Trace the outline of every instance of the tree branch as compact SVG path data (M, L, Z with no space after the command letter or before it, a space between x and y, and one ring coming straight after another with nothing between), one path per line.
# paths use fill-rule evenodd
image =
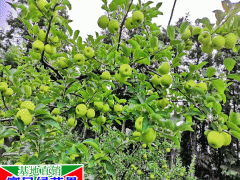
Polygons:
M171 13L170 20L169 18L168 27L170 25L172 18L174 10L177 0L175 0L174 3Z

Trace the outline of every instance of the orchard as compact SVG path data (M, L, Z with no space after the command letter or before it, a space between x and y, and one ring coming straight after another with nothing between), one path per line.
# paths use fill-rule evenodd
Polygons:
M55 164L84 164L85 179L157 179L161 180L180 179L197 179L194 175L194 167L197 156L192 156L192 161L188 169L183 165L179 152L182 142L188 140L182 138L182 134L188 131L196 133L193 127L196 123L209 123L209 128L202 130L210 148L219 151L227 146L231 145L233 138L240 141L240 114L235 108L226 114L222 110L228 100L226 93L234 83L239 85L240 77L239 73L233 73L233 69L237 67L237 62L231 57L225 58L222 65L228 73L219 75L214 66L209 66L203 74L202 71L209 62L203 59L194 64L189 64L184 72L179 73L178 71L189 52L198 44L201 53L206 56L226 50L238 54L240 47L238 43L240 32L240 18L237 14L240 10L240 2L234 5L228 0L222 1L224 11L215 12L217 22L213 25L205 18L201 19L198 27L183 21L179 27L168 25L166 32L167 43L159 39L159 35L164 33L156 23L152 23L152 18L162 15L160 2L154 7L150 7L152 1L134 4L132 0L102 0L102 7L106 12L96 22L100 28L110 34L110 44L104 43L107 36L96 33L96 38L89 36L84 42L79 30L73 31L64 17L60 16L58 12L65 8L72 9L69 0L27 0L28 7L19 2L10 5L14 8L20 8L22 12L19 18L27 29L30 35L24 37L32 43L32 48L26 57L22 55L17 60L17 67L3 65L4 60L0 60L0 92L1 96L0 107L0 164L20 165ZM138 33L127 39L123 38L123 28L131 33L138 29ZM71 45L71 51L63 52L63 43ZM44 29L38 26L39 19L45 19ZM58 22L68 30L68 35L62 31Z

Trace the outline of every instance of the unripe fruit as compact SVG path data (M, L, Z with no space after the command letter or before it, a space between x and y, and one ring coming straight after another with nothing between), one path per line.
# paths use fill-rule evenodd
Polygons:
M58 122L61 123L62 121L62 117L60 116L58 116L54 119Z
M212 45L214 49L219 50L223 48L225 44L225 38L223 36L219 35L217 36L215 36L212 40Z
M69 118L68 121L68 126L73 127L75 127L77 122L76 123L74 118Z
M207 91L207 84L204 82L200 82L202 83L198 83L197 86L198 87L202 89L203 91Z
M133 25L134 24L139 25L143 23L144 19L144 16L142 12L138 10L134 12L132 16Z
M154 141L156 137L156 133L154 129L152 128L148 128L142 135L142 141L147 144L154 142Z
M167 147L166 152L170 152L171 150L172 149L168 148Z
M111 32L109 33L114 33L118 32L120 25L119 27L119 22L115 19L114 19L110 21L108 25L108 30Z
M45 52L50 55L52 55L56 53L56 51L54 47L49 44L46 44L45 47Z
M11 88L7 88L7 90L2 94L5 96L11 96L13 94L13 90Z
M144 144L142 146L143 148L147 148L145 147L148 145Z
M191 31L188 29L187 28L181 36L181 39L185 41L191 37Z
M5 82L0 82L0 91L6 91L8 87L7 83Z
M26 109L22 109L20 110L19 110L16 116L17 116L17 118L21 119L23 121L24 125L29 125L32 121L32 116L28 110Z
M154 174L151 174L150 177L150 179L154 179L155 178Z
M164 75L164 74L168 74L170 71L170 67L169 63L165 62L163 62L161 66L160 66L158 70L159 74Z
M196 86L197 85L195 81L193 80L189 80L185 83L184 88L187 90Z
M102 73L101 78L105 80L110 80L111 75L110 74L108 71L106 71Z
M138 170L137 172L140 176L142 174L141 170Z
M172 77L170 75L166 74L167 75L163 75L161 79L161 84L164 86L169 87L172 83Z
M40 30L38 33L38 39L43 42L45 41L46 36L46 32L44 30Z
M102 110L103 106L103 102L94 102L94 106L99 110Z
M160 108L164 109L169 103L169 101L165 98L162 99L158 101L157 102L157 106Z
M45 47L43 42L39 40L36 40L32 45L34 52L38 53L42 53L43 49L44 51L44 47Z
M122 106L118 104L116 105L114 105L114 111L118 114L120 114L122 111Z
M81 54L77 54L74 56L74 60L78 65L82 66L84 64L85 60L83 55Z
M90 119L95 117L95 113L94 109L88 109L87 112L87 117Z
M235 45L237 42L237 36L233 33L229 33L225 38L225 48L229 49L233 49L231 48L235 47Z
M135 127L137 131L141 132L142 130L143 117L138 117L135 122Z
M231 142L231 135L227 134L229 133L223 132L222 133L222 134L224 138L224 146L228 146Z
M104 104L103 107L102 112L105 113L109 111L110 109L108 104Z
M102 116L100 116L97 118L97 122L100 124L104 124L106 121L106 117Z
M130 30L134 28L135 26L132 20L132 17L131 17L127 18L127 20L125 21L125 25L128 30Z
M26 101L22 103L20 107L22 109L28 109L29 112L33 113L35 108L35 106L33 102L29 101Z
M221 148L224 144L225 140L223 136L224 135L222 135L216 131L212 131L208 134L207 138L209 145L215 148Z
M192 35L199 35L200 34L202 30L201 27L194 27L192 33Z
M198 40L201 44L205 45L209 44L209 43L211 40L211 36L209 32L208 31L204 31L198 36Z
M61 68L65 68L68 67L67 60L65 57L61 57L57 60L59 61L57 62L59 67Z
M81 117L85 116L85 115L87 112L87 108L85 104L79 104L76 108L76 114Z
M123 76L130 76L132 74L132 70L130 66L128 65L130 64L122 64L119 70L120 74Z
M90 47L86 47L83 52L84 52L84 56L90 59L94 56L94 50Z
M54 108L51 114L54 115L58 115L60 112L59 108Z
M214 48L212 44L212 41L211 41L206 45L202 45L201 49L202 49L203 52L207 54L211 54L213 52Z
M106 15L102 15L98 20L98 22L97 22L99 27L103 29L107 28L107 27L109 23L109 19Z
M151 81L152 81L153 85L159 85L161 82L161 77L157 75L154 75Z

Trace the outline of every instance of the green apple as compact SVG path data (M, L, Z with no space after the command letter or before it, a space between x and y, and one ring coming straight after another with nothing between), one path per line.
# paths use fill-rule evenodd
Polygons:
M207 31L203 31L198 37L198 41L202 44L206 46L208 43L209 45L209 43L211 40L211 36L209 32Z
M109 111L110 109L108 104L104 104L102 110L103 113L105 113Z
M40 30L38 33L38 39L43 42L45 42L46 34L47 33L43 30Z
M225 38L223 36L219 35L217 36L215 36L212 40L212 45L214 49L219 50L223 48L225 44Z
M92 48L90 47L86 47L84 50L84 56L90 59L91 58L94 56L94 52Z
M187 29L189 29L192 35L193 29L194 27L191 25L189 25Z
M54 47L49 44L46 44L45 47L45 52L48 54L52 55L56 53L56 51Z
M0 145L3 145L4 143L4 138L0 139Z
M220 148L224 145L225 141L224 136L219 133L220 132L215 131L211 131L208 135L207 138L209 145L215 148Z
M201 45L203 46L201 48L204 53L208 54L212 54L212 53L214 49L213 44L212 46L212 41L210 41L209 44L205 45Z
M164 86L169 87L170 85L171 83L172 85L172 77L170 75L166 74L162 76L161 80L161 84Z
M224 146L228 146L231 142L231 135L227 134L229 133L223 132L222 133L222 134L224 138Z
M60 111L59 108L54 108L52 112L50 113L53 115L59 115Z
M194 27L192 33L192 35L199 35L202 31L201 27L197 26L199 27Z
M37 3L38 6L42 11L44 8L48 3L46 0L38 0Z
M0 91L6 91L8 88L8 86L6 82L0 82Z
M225 48L229 49L233 49L231 48L235 47L235 45L237 42L237 36L233 33L229 33L225 38Z
M157 75L154 75L151 81L153 84L154 85L159 85L161 82L161 77Z
M91 119L95 117L95 110L93 109L88 109L87 112L87 116L90 120Z
M107 27L109 23L109 19L106 15L102 15L98 20L98 22L97 22L99 27L103 29L107 28Z
M187 40L186 39L185 44L184 50L190 51L192 48L193 42L191 40Z
M139 25L143 23L144 19L144 16L142 12L138 10L134 12L132 16L133 25L134 24Z
M48 93L48 92L50 88L51 87L47 86L41 85L39 91L40 89L40 92L41 94Z
M133 22L132 17L131 17L127 18L127 20L125 22L125 27L129 30L133 29L134 27L135 29L135 24Z
M77 120L76 122L74 118L69 118L68 121L68 126L73 127L75 127L77 123Z
M66 61L68 60L64 57L60 57L62 58L59 58L58 62L58 66L61 68L65 68L69 66L68 65Z
M18 111L16 117L17 115L17 118L22 120L24 124L25 125L29 125L32 121L32 116L28 110L29 109L22 109Z
M156 137L156 132L153 128L149 127L146 131L143 132L142 137L142 141L147 144L149 144L153 142L154 142L154 141Z
M58 122L61 123L62 121L62 117L60 116L58 116L54 119Z
M79 104L76 108L76 114L80 117L81 117L85 116L87 112L87 108L85 104Z
M193 80L189 80L185 83L184 87L187 91L188 90L191 88L195 87L197 85L195 81Z
M191 31L188 29L187 28L181 36L181 39L185 41L191 37Z
M104 124L106 121L106 117L102 116L100 116L97 118L97 122L100 124Z
M110 107L113 107L114 105L114 100L108 100L108 103Z
M108 71L106 71L102 73L101 78L104 80L110 80L111 75L110 74Z
M216 101L215 97L211 96L208 96L206 99L207 104L208 103L212 102L215 103Z
M7 88L7 89L3 94L6 96L11 96L13 94L13 90L11 88Z
M128 65L130 64L122 64L120 67L119 71L122 76L130 76L132 74L132 70L130 66Z
M59 40L58 36L55 36L51 38L51 40L54 44L55 43L59 42Z
M123 83L127 81L128 77L126 76L122 76L124 75L117 73L119 72L116 72L114 78L115 76L115 80L118 82L119 82Z
M163 62L161 66L160 66L158 70L159 74L164 75L164 74L168 74L170 71L170 67L169 63L165 62Z
M202 83L198 83L197 86L198 87L202 89L203 91L207 91L207 84L204 82L200 82Z
M22 109L26 109L31 113L33 113L35 108L35 106L33 102L29 101L26 101L22 103L20 107Z
M117 112L115 113L120 114L122 111L122 106L118 104L117 104L115 105L114 106L114 112Z
M103 106L103 102L94 102L94 106L99 110L102 110Z
M84 64L85 60L83 55L81 54L77 54L74 56L74 60L77 64L82 66Z
M162 99L158 101L157 102L157 106L160 108L164 109L169 103L169 101L165 98Z
M116 20L114 19L110 21L108 25L108 30L111 32L109 33L114 33L118 32L120 25L119 27L119 22Z
M44 43L42 41L38 40L36 40L33 44L32 46L34 51L34 52L38 53L42 53L42 52L44 49Z
M140 141L141 139L141 132L135 131L136 132L132 132L134 133L132 134L134 138L132 138L136 141Z
M137 131L142 132L142 127L143 123L142 125L143 121L143 117L138 117L135 122L135 127Z

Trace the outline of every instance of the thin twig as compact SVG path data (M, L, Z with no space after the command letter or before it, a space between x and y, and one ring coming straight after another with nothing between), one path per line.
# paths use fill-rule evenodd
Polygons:
M171 14L168 24L168 27L170 25L172 18L174 10L177 0L175 0L174 3Z

